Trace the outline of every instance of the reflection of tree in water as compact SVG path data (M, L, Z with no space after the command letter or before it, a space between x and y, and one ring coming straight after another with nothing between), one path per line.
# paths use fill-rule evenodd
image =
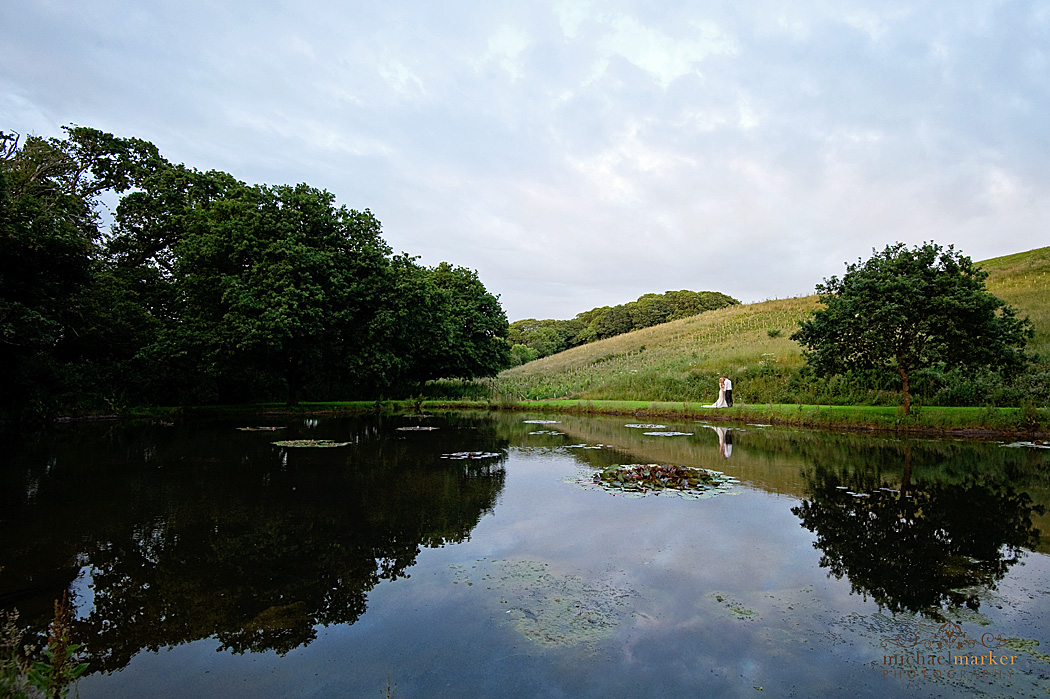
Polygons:
M904 447L904 472L895 487L869 472L857 471L850 473L821 466L802 471L809 497L791 511L802 520L802 525L818 536L814 546L822 551L821 564L837 578L848 577L854 592L869 595L880 605L894 612L907 611L940 617L943 606L965 606L978 610L981 589L992 589L1022 554L1022 549L1034 546L1040 535L1032 523L1032 514L1043 512L1026 493L1017 491L1003 476L965 477L959 482L911 479L911 447Z
M405 577L422 547L465 541L484 513L492 510L505 479L502 456L485 460L448 461L439 454L464 449L465 436L448 431L417 439L371 439L344 450L301 450L284 455L262 438L248 450L228 447L227 441L247 439L224 431L211 443L148 445L141 451L172 473L147 484L142 463L128 470L97 468L94 478L44 479L28 506L21 504L17 528L2 538L39 549L35 557L3 561L9 570L0 574L0 591L20 607L19 592L37 584L39 570L66 571L65 586L82 566L91 570L92 598L80 611L78 638L84 641L92 671L121 669L140 649L154 650L212 636L233 652L272 650L283 653L313 640L317 624L353 623L366 611L366 593L381 581ZM57 547L30 539L40 522L55 531L76 532ZM505 444L472 432L469 442L505 454Z

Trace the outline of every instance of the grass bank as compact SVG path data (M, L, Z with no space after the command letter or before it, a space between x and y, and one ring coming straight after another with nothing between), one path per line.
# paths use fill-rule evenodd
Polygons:
M914 406L911 415L906 415L896 406L862 406L737 403L729 409L706 408L704 403L673 401L568 399L532 400L503 399L412 399L408 400L304 402L295 408L276 403L145 409L105 417L115 419L150 420L163 423L189 417L239 417L256 419L287 416L384 414L416 415L448 410L506 411L621 416L640 418L744 422L821 429L868 430L923 434L967 436L997 436L1038 440L1050 439L1050 409L1027 406L1022 408Z
M1039 439L1050 437L1050 410L1030 407L1023 408L965 407L918 407L906 416L898 407L779 404L737 404L727 409L707 408L701 403L665 401L592 400L553 399L555 400L487 402L475 401L424 401L423 410L458 409L488 409L602 415L620 415L638 417L676 419L699 419L713 421L740 421L765 424L786 425L820 429L855 429L950 435L993 435Z
M732 306L591 343L509 369L475 387L499 399L514 401L565 398L581 400L714 401L720 374L733 378L736 398L752 404L822 404L880 406L892 409L900 403L899 381L894 377L836 377L821 379L802 373L803 361L800 345L789 339L801 320L808 318L819 305L815 295ZM989 273L987 288L1032 321L1036 332L1027 350L1044 358L1012 383L992 374L964 377L934 368L920 372L913 378L913 395L926 405L1021 405L1024 401L1044 405L1050 390L1050 270L1050 246L978 263Z

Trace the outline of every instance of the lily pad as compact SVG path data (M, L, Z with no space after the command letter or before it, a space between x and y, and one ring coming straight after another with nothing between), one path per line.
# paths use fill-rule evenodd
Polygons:
M628 424L624 426L629 428L652 429L664 429L667 427L665 425L655 424Z
M552 420L547 420L534 419L530 420L524 420L523 422L526 424L560 424L560 421Z
M1014 448L1027 448L1046 449L1050 449L1050 443L1037 441L1019 441L1007 444L1000 444L1001 447Z
M655 436L689 436L693 433L689 433L670 431L665 431L663 432L647 432L643 433L644 435Z
M502 454L489 452L455 452L457 453L442 454L441 458L458 460L469 459L481 459L498 457Z
M439 429L439 428L432 426L405 426L396 428L397 431L433 431Z
M332 440L297 439L299 440L288 440L271 442L275 445L285 447L304 447L321 448L342 447L351 444L351 442L336 442Z
M275 431L285 429L283 426L250 426L248 427L241 427L235 428L241 431Z
M711 497L729 492L737 484L736 480L721 473L705 469L672 465L648 464L634 464L632 465L614 465L600 469L592 475L590 483L614 493L623 492L627 493L656 494L664 491L676 494L691 494L703 497Z

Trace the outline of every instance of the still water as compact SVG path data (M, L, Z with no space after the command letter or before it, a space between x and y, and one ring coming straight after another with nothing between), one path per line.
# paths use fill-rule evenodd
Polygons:
M831 434L754 425L495 413L412 416L230 418L161 424L76 424L32 434L6 434L0 477L0 610L16 609L29 633L44 634L55 599L68 589L76 605L76 634L91 668L78 687L80 697L653 697L680 696L1043 696L1050 687L1050 545L1050 451L1033 445ZM616 464L661 464L720 471L720 487L690 491L629 492L594 482L594 475ZM283 440L331 440L343 446L323 448L279 446Z

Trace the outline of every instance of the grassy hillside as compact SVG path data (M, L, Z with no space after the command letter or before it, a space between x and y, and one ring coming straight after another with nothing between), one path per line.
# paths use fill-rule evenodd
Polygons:
M736 398L743 402L762 402L895 404L899 399L894 386L886 386L881 390L851 386L843 380L801 381L797 370L804 364L799 346L788 338L800 322L817 307L816 295L729 307L585 345L502 372L492 383L493 391L509 399L578 398L600 400L715 401L718 376L724 373L734 378ZM982 262L981 266L989 272L988 288L1035 322L1037 335L1029 350L1050 355L1050 247Z
M1035 327L1036 335L1030 346L1030 350L1045 356L1050 354L1050 246L1030 251L992 259L979 263L990 274L986 284L990 291L1018 310L1020 315L1028 315Z

